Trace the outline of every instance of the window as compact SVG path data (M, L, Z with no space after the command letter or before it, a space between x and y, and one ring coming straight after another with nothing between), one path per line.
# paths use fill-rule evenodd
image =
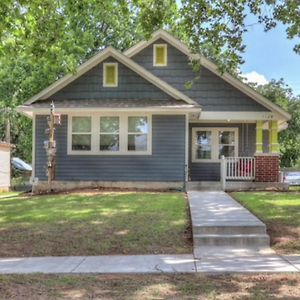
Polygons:
M153 65L156 66L167 66L167 44L154 44L153 47Z
M131 151L146 151L147 149L148 124L147 117L143 117L135 116L133 117L128 117L128 150Z
M68 115L68 154L71 155L152 155L152 118L151 114L125 113L115 113L92 113L89 115Z
M235 155L235 132L233 131L229 131L221 130L223 131L218 131L219 139L219 153L218 158L220 159L223 155L226 157L234 157Z
M72 117L72 150L79 151L90 151L91 149L91 135L92 137L91 130L91 117Z
M119 117L110 117L102 116L104 117L100 117L100 151L119 151Z
M196 139L197 143L196 147L196 158L199 159L211 159L212 157L212 132L210 131L201 131L201 130L196 132Z
M106 87L117 87L118 85L118 63L103 63L103 86Z
M222 155L226 157L233 157L238 156L238 128L192 128L192 162L219 161Z

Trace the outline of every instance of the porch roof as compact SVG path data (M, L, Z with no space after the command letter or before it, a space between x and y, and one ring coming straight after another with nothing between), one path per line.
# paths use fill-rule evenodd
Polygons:
M68 112L73 110L77 112L84 111L90 111L102 109L107 111L130 110L142 111L147 110L163 111L174 110L182 111L182 113L192 111L201 112L201 106L196 104L189 104L182 100L153 100L131 99L127 100L113 99L78 99L76 100L57 100L53 101L56 111L61 112ZM50 108L51 100L42 100L29 105L18 106L19 111L29 116L35 113L47 113Z

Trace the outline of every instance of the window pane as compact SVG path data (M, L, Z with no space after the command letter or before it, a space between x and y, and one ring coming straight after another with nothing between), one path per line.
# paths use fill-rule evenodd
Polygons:
M219 144L234 144L235 140L235 133L232 131L219 131Z
M89 134L73 134L72 137L72 150L77 150L86 151L91 150L91 135Z
M91 132L91 117L72 117L72 132Z
M223 154L226 157L234 157L235 155L235 147L233 146L228 146L220 145L219 148L219 157L220 159Z
M204 150L201 146L198 146L196 153L196 158L199 159L211 159L211 148L206 147Z
M211 143L212 135L211 131L197 131L196 134L196 141L197 145L196 152L196 158L199 159L211 159Z
M147 135L145 134L129 134L128 137L128 150L133 151L146 151L147 149Z
M103 151L119 151L119 135L117 134L107 134L101 135L100 133L100 150Z
M158 46L154 49L156 49L156 64L160 65L164 65L165 63L165 47L162 46Z
M211 141L212 135L211 131L197 131L196 134L196 138L197 138L196 142L198 145L202 145L203 147L209 145L211 145Z
M114 133L118 133L119 131L119 117L100 117L100 132Z
M116 83L116 76L115 78L116 66L114 65L108 65L104 66L106 67L106 76L105 80L106 84L111 85L115 85Z
M148 131L148 126L147 117L129 117L128 120L128 132L134 132L147 133Z

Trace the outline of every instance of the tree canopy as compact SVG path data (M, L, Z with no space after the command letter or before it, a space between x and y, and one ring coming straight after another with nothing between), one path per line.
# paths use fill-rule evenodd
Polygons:
M283 108L291 114L291 119L288 123L288 128L280 132L279 137L281 157L281 167L300 167L300 100L300 96L295 97L290 87L286 85L283 79L279 80L271 80L268 84L257 87L258 91L262 94L267 98L278 105Z
M288 38L300 37L300 2L291 0L181 0L180 4L175 0L44 0L2 0L0 6L0 117L0 140L8 136L6 128L9 120L11 125L11 142L17 144L16 154L30 161L31 157L31 128L30 120L16 114L14 108L68 72L74 72L77 66L107 45L111 45L120 50L125 49L144 38L148 38L153 31L161 28L165 28L186 42L195 52L199 52L212 59L218 64L221 69L235 73L238 67L242 62L241 55L245 48L243 37L249 26L246 22L246 16L251 13L257 17L257 22L267 30L271 30L278 23L286 24ZM296 43L294 50L300 54L300 45Z

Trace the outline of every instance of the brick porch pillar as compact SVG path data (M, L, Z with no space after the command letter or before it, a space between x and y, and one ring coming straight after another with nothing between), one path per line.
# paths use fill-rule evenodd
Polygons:
M269 121L269 153L263 153L263 133L262 135L263 122L258 120L256 127L256 147L255 160L256 158L255 167L255 182L279 182L279 155L278 134L278 125L277 121Z
M255 181L258 182L279 182L279 155L267 154L256 154L255 157L256 160L255 165Z

